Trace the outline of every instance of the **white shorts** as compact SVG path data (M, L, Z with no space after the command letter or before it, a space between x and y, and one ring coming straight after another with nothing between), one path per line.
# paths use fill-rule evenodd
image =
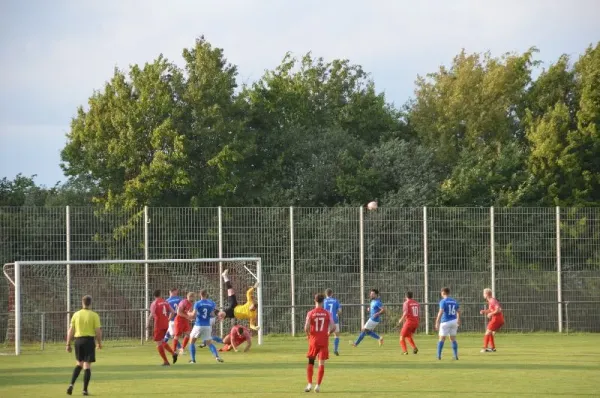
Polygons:
M190 337L194 339L197 339L203 342L207 340L211 340L212 336L212 328L209 326L198 326L194 325L191 332Z
M450 321L441 323L440 325L439 332L439 336L457 336L458 326L457 320L452 320Z
M340 327L339 323L336 323L335 326L335 328L333 332L335 333L339 333L340 331Z
M366 323L365 322L364 329L372 331L379 323L380 322L373 321L370 317Z
M211 317L210 320L210 325L213 326L215 325L216 321L216 317Z
M169 321L169 325L168 330L167 332L170 337L173 337L174 335L174 321Z

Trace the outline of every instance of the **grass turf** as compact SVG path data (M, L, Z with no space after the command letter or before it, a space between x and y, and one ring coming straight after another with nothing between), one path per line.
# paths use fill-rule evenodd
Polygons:
M375 341L367 336L358 349L348 346L349 336L342 336L339 358L332 355L328 362L321 393L331 397L426 396L446 396L450 395L515 397L520 396L597 396L600 389L600 335L590 334L565 335L549 334L501 334L496 337L498 353L479 354L482 337L478 335L458 335L460 361L452 361L450 344L446 344L442 361L435 360L436 337L417 335L415 340L421 351L416 355L401 356L396 336L386 336L386 344L380 348ZM306 383L306 339L300 338L270 337L262 347L255 345L250 353L224 353L225 364L216 363L207 349L197 349L197 365L188 364L189 354L184 355L176 365L169 368L159 367L160 359L153 345L121 346L107 342L104 349L96 354L98 362L94 364L90 389L91 395L101 397L196 397L200 395L255 397L260 396L301 396ZM20 357L0 355L0 397L55 397L64 395L74 366L73 355L63 351L63 345L53 345L40 352L29 346ZM73 395L81 396L83 372L77 382Z

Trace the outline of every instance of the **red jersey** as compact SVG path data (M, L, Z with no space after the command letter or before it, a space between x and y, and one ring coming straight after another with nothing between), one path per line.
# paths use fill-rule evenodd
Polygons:
M176 316L176 320L180 322L184 321L184 320L189 322L189 319L186 314L192 310L192 304L189 300L185 299L184 299L178 304L177 309L177 311L182 310L186 315L187 316L183 317L179 315Z
M500 303L497 299L492 297L488 300L489 310L491 312L495 311L498 309L502 310L501 309ZM493 321L494 320L504 320L503 313L499 312L492 316Z
M418 324L419 322L420 306L418 302L412 299L407 299L403 305L403 313L406 317L406 323L414 323Z
M170 307L169 303L162 298L156 298L152 303L150 307L150 312L154 320L154 330L168 329L169 325L169 321Z
M241 335L239 335L238 330L241 326L235 326L231 329L230 334L230 338L233 343L236 347L245 342L251 340L251 335L248 329L242 326L244 333Z
M331 313L323 308L315 308L307 313L305 326L309 326L309 341L311 344L324 345L328 345L329 337L329 329L333 322Z

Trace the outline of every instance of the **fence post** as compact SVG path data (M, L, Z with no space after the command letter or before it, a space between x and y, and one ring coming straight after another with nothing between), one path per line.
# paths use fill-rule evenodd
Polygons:
M66 290L67 300L66 304L67 314L66 313L67 329L68 329L70 325L71 301L71 269L70 264L66 264ZM66 261L71 261L71 233L70 210L70 206L66 206Z
M295 314L295 304L296 306L295 297L295 268L294 233L294 216L293 207L290 207L290 266L290 276L291 298L291 333L294 337L296 333Z
M218 256L220 259L223 258L223 247L222 212L222 208L220 205L218 208ZM224 288L222 275L223 271L223 263L221 260L219 263L219 307L223 309L223 294L224 296L223 288ZM223 337L224 329L223 322L219 322L220 326L220 336Z
M491 286L492 294L495 298L496 294L496 280L495 257L495 222L494 218L495 218L494 208L493 205L490 209L490 256L491 278Z
M557 265L557 289L558 311L558 332L562 333L563 329L562 320L562 278L561 274L562 270L561 251L561 242L560 219L560 208L558 205L556 208L556 255Z
M149 225L150 221L148 215L148 207L144 205L144 259L149 261ZM144 267L144 305L145 305L144 309L147 311L150 305L149 300L149 264L145 262ZM148 340L149 336L149 332L147 329L145 332L145 339Z
M45 313L41 313L41 317L40 321L41 325L41 350L44 350L45 346Z
M361 328L365 323L365 311L364 307L365 303L365 293L364 270L364 209L361 205L359 212L359 250L360 272L360 298Z
M429 312L429 302L428 304L429 296L428 271L428 247L427 240L428 242L427 219L427 207L423 207L423 237L424 273L424 288L425 310L425 333L429 334L430 325Z

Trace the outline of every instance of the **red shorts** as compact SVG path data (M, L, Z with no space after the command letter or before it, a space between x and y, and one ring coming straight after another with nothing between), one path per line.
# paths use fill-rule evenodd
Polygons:
M310 343L309 345L309 349L307 353L307 358L316 358L319 360L325 360L329 359L328 343L326 344L320 344Z
M156 342L162 341L164 338L168 330L168 326L167 328L154 328L153 336L153 340Z
M191 333L191 329L190 322L186 320L177 321L177 319L174 324L174 335L178 337L184 334L185 333Z
M500 329L504 324L504 319L502 318L492 318L489 322L487 326L487 329L494 332Z
M405 323L402 328L401 331L401 336L404 337L408 337L414 334L418 328L419 324L417 323Z

